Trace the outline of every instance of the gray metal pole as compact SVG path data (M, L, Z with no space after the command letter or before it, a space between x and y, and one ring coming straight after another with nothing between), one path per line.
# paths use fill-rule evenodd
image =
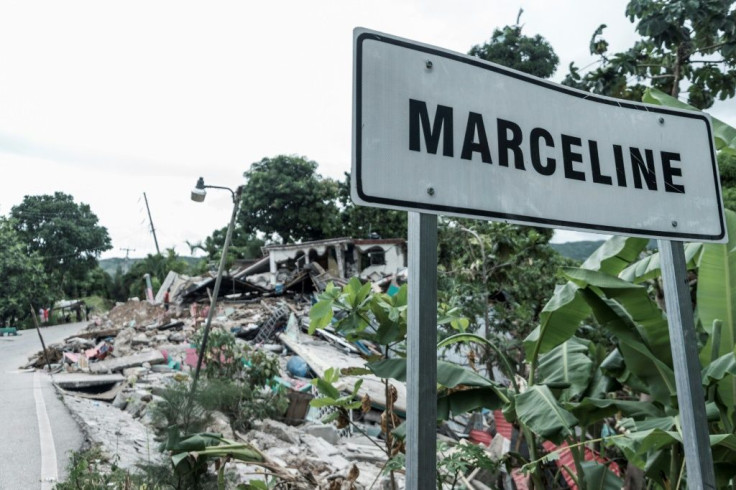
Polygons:
M143 194L146 207L149 219L151 230L154 240L158 256L159 255L161 255L157 239L156 234L151 215L146 193L144 192Z
M424 490L436 488L436 429L437 410L436 406L437 354L437 216L414 212L408 212L408 317L407 346L406 485L406 490Z
M683 442L686 462L688 489L716 489L713 461L710 448L705 403L705 397L701 379L701 367L698 356L691 299L686 276L686 264L683 243L664 240L658 240L660 259L674 368Z
M242 190L242 185L233 194L233 209L226 235L225 241L212 295L210 307L204 328L202 342L200 348L195 371L190 392L193 395L196 391L199 374L207 343L210 326L214 315L222 277L227 259L227 254L231 239L235 221L239 207Z

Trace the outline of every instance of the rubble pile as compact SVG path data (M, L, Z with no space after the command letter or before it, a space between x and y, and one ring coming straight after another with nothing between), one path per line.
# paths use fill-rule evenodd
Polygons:
M288 407L280 419L249 420L251 429L243 433L234 430L226 415L215 411L206 432L220 433L226 439L249 444L265 456L265 466L231 462L226 467L242 481L277 475L289 488L338 490L404 488L402 471L393 472L394 486L384 470L388 452L395 453L399 446L383 449L382 426L388 416L398 424L406 411L406 385L392 380L389 388L377 376L348 374L354 368L364 368L365 357L381 353L368 341L350 342L329 327L308 335L310 307L316 292L323 291L329 282L343 286L351 276L370 282L374 291L391 292L407 280L404 240L374 238L365 240L339 238L291 245L271 245L264 248L267 253L262 259L227 272L211 321L211 332L228 331L248 350L269 352L278 356L278 376L269 375L271 389L282 389L287 393ZM190 277L171 272L164 280L153 303L133 299L119 304L106 314L93 317L83 331L30 357L27 367L50 369L56 386L92 443L101 447L118 467L133 469L140 463L165 462L167 455L161 453L154 435L163 429L154 409L178 382L189 382L200 356L194 344L208 318L214 276ZM333 368L345 372L333 386L344 392L354 392L363 402L361 409L348 412L349 424L341 413L342 429L320 423L335 407L312 408L309 402L318 394L310 378L322 377ZM495 433L485 418L442 427L439 436L471 441L508 451L512 434ZM468 475L475 489L496 486L495 476L485 477ZM166 291L170 293L170 308L163 308L162 299ZM504 484L512 484L506 474Z
M141 301L133 299L123 303L118 303L115 307L99 319L106 326L133 325L150 322L159 319L165 312L160 306L152 304L147 301ZM87 328L91 331L99 323L96 321Z
M201 305L174 305L168 312L160 305L132 299L115 307L106 314L94 317L84 330L60 343L47 346L46 352L57 388L93 444L99 445L118 466L133 469L137 463L159 461L164 457L153 438L155 433L150 404L161 400L159 394L171 381L187 381L196 366L198 353L191 343L193 337L205 324L207 309ZM254 429L244 434L233 433L225 416L217 413L208 431L222 433L225 438L246 441L261 451L274 465L293 478L294 488L367 488L378 481L374 488L381 488L381 471L386 459L384 453L365 437L346 433L320 422L322 414L307 403L313 396L308 377L321 373L310 370L280 338L288 334L291 340L300 335L324 349L333 344L305 334L310 303L281 297L245 302L219 302L211 324L211 331L224 330L234 334L238 342L247 343L252 349L264 349L278 354L281 368L277 381L289 391L290 406L281 421L272 420L254 421ZM264 470L241 464L229 464L230 469L242 474L246 481ZM41 351L31 356L26 367L45 368L48 361ZM333 339L335 354L345 356L344 340ZM363 361L356 354L355 361L359 366Z

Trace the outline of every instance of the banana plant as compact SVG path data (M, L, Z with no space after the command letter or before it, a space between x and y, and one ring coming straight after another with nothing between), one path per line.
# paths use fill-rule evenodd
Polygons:
M625 436L611 440L624 454L630 463L642 468L647 476L661 485L682 486L685 480L674 376L666 317L647 290L647 282L660 276L658 253L633 262L631 252L642 251L643 245L635 240L613 237L578 269L567 269L562 272L568 281L547 304L546 315L550 320L539 327L525 342L535 382L568 381L568 392L557 393L557 400L583 427L618 413ZM736 458L734 439L736 396L736 321L736 213L725 211L730 240L728 244L689 244L686 248L688 263L697 273L696 291L697 315L703 340L700 351L703 385L706 391L711 434L710 439L719 485L734 478ZM554 319L581 318L587 310L600 326L612 334L616 341L616 348L600 366L603 373L614 379L632 395L645 397L646 401L611 400L596 394L582 392L582 398L575 399L586 379L581 369L577 374L569 366L590 366L590 362L579 358L586 352L578 339L569 333L574 328L555 329ZM555 362L545 359L545 352L554 353Z

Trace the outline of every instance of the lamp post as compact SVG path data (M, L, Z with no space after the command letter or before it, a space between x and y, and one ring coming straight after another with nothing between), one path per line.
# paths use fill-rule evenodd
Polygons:
M196 202L203 202L206 196L206 188L212 188L228 190L231 193L233 202L233 208L231 217L227 231L217 274L208 314L205 325L201 344L191 390L191 394L195 393L202 362L207 343L209 331L214 314L222 277L224 271L228 249L230 244L235 220L239 207L243 186L239 186L235 191L227 187L210 185L205 185L202 177L200 177L191 193L191 199Z

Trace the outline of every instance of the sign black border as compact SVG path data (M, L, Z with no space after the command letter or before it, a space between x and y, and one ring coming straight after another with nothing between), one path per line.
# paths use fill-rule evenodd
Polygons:
M714 149L712 129L706 116L701 114L675 111L665 107L646 105L623 100L605 98L589 93L579 91L502 67L482 60L424 45L414 43L375 32L362 32L355 39L354 119L354 161L357 175L353 176L358 195L363 201L394 208L404 208L408 210L428 210L498 220L508 220L530 225L537 224L550 227L557 227L646 237L651 238L669 239L722 241L726 235L718 172ZM363 44L367 39L390 44L463 63L547 88L589 101L637 110L703 120L706 126L710 143L711 160L716 196L720 204L719 211L720 234L712 235L658 231L602 225L590 223L558 220L505 213L493 212L427 203L420 203L370 196L363 191L362 182L362 78Z

